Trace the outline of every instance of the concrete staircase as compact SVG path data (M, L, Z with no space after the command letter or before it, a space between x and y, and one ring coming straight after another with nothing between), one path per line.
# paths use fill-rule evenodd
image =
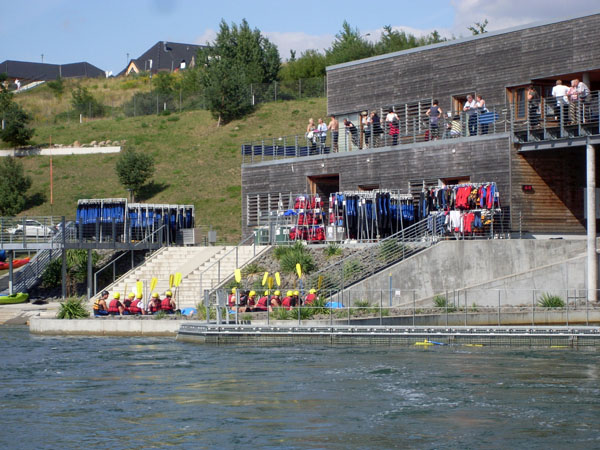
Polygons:
M159 293L162 299L165 291L169 289L169 276L178 272L182 273L182 281L178 289L172 288L178 301L178 308L195 307L200 300L204 289L209 289L225 279L232 277L236 268L240 268L254 257L263 252L268 246L216 246L212 247L166 247L157 251L143 264L128 272L107 288L111 296L113 292L120 292L121 296L135 291L137 280L144 281L144 296L146 300L151 294L149 290L152 277L156 277L158 281L154 291Z
M227 247L226 250L220 252L191 272L184 278L177 293L179 306L180 308L195 307L202 298L204 290L216 288L223 281L233 277L236 268L241 268L263 253L269 246L239 246L237 247Z

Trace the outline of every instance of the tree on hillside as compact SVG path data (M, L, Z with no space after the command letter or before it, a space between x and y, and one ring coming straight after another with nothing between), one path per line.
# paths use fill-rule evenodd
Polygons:
M22 164L13 157L5 157L0 164L0 216L13 216L22 211L25 207L27 198L26 193L31 186L32 182L31 178L25 175Z
M468 30L472 32L473 35L477 35L482 34L487 32L488 19L486 19L482 22L475 22L473 26L467 27Z
M104 115L104 105L101 104L86 87L79 87L72 92L72 98L71 103L76 112L87 117L100 117Z
M252 30L245 18L240 25L233 24L229 26L223 19L220 24L220 29L214 42L206 47L199 50L198 59L202 72L202 79L208 106L215 118L225 122L244 115L252 109L251 100L249 90L251 83L271 83L277 79L280 66L280 59L277 47L273 44L256 29Z
M0 129L0 139L13 146L20 146L28 144L34 133L34 129L28 128L28 124L31 120L31 116L16 103L13 99L13 94L8 91L4 85L0 83L0 119L4 121L4 129Z
M347 21L344 21L341 31L337 34L335 39L330 48L326 50L327 61L328 65L333 65L369 57L374 55L374 50L373 45L362 36L358 28L353 29Z
M311 78L324 76L327 63L325 55L314 49L309 49L302 53L298 59L290 60L286 63L282 65L280 72L280 78L283 80L294 80Z
M147 183L153 175L155 170L154 161L150 155L141 152L137 152L131 148L127 148L120 155L116 163L116 171L120 182L131 194L131 201L134 201L135 196L139 193L141 187Z
M434 30L432 33L425 36L419 37L404 31L393 30L391 25L387 25L382 28L384 30L380 39L375 45L375 54L382 54L405 50L417 47L446 41L447 39L440 36L438 32Z

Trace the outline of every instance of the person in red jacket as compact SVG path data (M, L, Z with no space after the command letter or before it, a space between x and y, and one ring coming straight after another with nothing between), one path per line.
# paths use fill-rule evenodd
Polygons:
M119 292L115 292L113 298L110 302L109 304L108 311L109 315L120 315L124 313L125 309L123 305L120 301L120 294Z
M172 293L169 289L169 291L166 291L165 295L166 297L162 300L161 304L160 309L168 314L173 314L176 308L176 306L175 302L172 298Z
M269 291L265 291L263 296L259 299L253 311L272 311L272 309L270 305L269 304Z
M306 297L305 300L305 304L308 305L312 304L317 298L315 289L310 289L309 293Z
M281 300L280 295L281 297L281 292L278 290L276 290L271 298L271 307L273 308L280 307L281 305Z
M234 311L235 313L236 299L236 292L237 290L234 286L231 290L231 292L228 297L228 304L229 310Z
M161 310L161 303L159 298L159 294L157 292L153 292L155 293L152 293L152 297L148 307L148 310L150 314L154 314Z
M130 314L137 315L143 315L146 313L144 307L141 294L135 295L134 293L130 293L129 296L133 296L134 298L131 302L131 303L128 309Z
M286 296L283 298L281 306L288 310L292 309L293 303L293 291L289 290L288 292L287 290Z

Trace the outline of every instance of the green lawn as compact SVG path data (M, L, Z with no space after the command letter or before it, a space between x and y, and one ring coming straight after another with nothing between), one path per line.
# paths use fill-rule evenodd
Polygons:
M241 227L241 165L240 146L247 141L293 134L303 134L309 117L324 117L326 112L326 98L263 104L249 117L217 128L216 122L206 110L177 113L166 116L121 117L95 120L84 123L50 124L46 120L35 123L34 143L42 145L49 142L70 145L76 140L83 144L96 140L127 141L126 145L151 154L155 158L157 170L151 186L143 194L143 201L155 203L195 204L197 225L212 225L218 232L220 238L234 243L239 240ZM75 216L77 199L85 198L127 197L127 193L119 183L114 169L118 154L104 155L58 156L53 158L54 188L54 206L50 206L50 177L49 157L38 156L22 158L26 171L34 179L30 193L31 201L23 215L58 215Z

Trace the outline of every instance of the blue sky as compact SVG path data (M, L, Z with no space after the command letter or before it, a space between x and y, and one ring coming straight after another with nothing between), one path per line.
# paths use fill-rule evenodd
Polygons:
M489 31L535 21L600 12L599 0L572 0L563 2L543 0L424 0L420 2L400 0L393 2L371 2L363 0L324 1L252 0L248 1L230 0L208 1L174 0L29 0L22 2L3 0L0 19L0 61L7 59L40 62L42 53L47 63L64 63L87 61L102 69L116 73L125 67L128 53L130 58L136 58L155 43L162 40L202 44L213 40L221 20L238 23L245 17L253 28L257 28L279 47L282 58L288 58L290 48L301 52L309 48L324 49L329 46L345 20L375 41L384 24L418 34L427 33L436 28L444 36L465 36L469 34L466 27L477 21L489 20Z

